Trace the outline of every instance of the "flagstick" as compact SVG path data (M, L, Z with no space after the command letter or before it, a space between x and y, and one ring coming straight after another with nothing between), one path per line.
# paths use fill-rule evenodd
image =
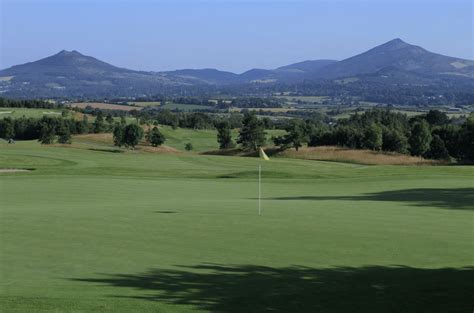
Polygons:
M260 217L261 213L261 166L259 163L259 184L258 189L259 189L258 206L258 214Z

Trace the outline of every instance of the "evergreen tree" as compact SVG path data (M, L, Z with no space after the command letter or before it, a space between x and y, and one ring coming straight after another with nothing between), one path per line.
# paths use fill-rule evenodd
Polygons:
M243 149L248 150L252 149L256 151L260 146L264 145L265 141L265 134L263 124L257 117L254 112L245 112L242 122L243 125L239 133L239 137L237 143L242 145Z
M216 125L217 133L217 140L219 144L219 149L226 149L233 148L235 145L232 139L230 124L228 121L224 121L222 122L221 122Z

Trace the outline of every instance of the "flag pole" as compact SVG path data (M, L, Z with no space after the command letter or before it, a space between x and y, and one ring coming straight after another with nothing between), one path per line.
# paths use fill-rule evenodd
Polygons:
M259 176L258 193L258 214L260 217L261 213L261 166L260 163L258 168L259 172Z

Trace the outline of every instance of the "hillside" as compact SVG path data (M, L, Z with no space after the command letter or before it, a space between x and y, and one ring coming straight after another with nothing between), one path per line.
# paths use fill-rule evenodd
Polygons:
M231 85L238 91L240 86L254 83L265 85L274 84L281 85L284 91L287 85L322 81L339 84L335 79L350 78L342 82L360 81L370 86L384 84L388 86L396 84L413 85L431 85L444 84L444 80L454 80L456 84L471 86L474 81L474 61L446 56L430 52L418 46L409 44L399 39L395 39L360 54L341 61L327 60L310 60L279 67L275 69L252 69L241 74L237 74L216 69L189 69L161 72L136 71L114 66L90 56L84 55L77 51L62 51L54 55L37 61L11 67L0 71L0 94L11 97L37 98L60 97L91 98L143 96L161 94L187 94L200 93ZM340 91L347 91L347 86L339 86Z
M99 95L105 96L123 93L124 89L141 92L176 83L163 76L154 74L150 72L142 72L116 67L92 57L84 55L76 51L68 51L64 50L54 55L37 61L16 66L0 71L0 75L3 79L3 91L7 93L19 93L29 95L33 97L60 96L72 95L77 96L86 95L90 96Z
M474 78L474 61L446 56L430 52L418 46L408 44L400 39L395 39L360 54L327 66L314 73L314 77L325 79L339 78L363 75L366 74L373 74L381 71L386 72L389 70L395 72L408 72L425 76L450 75L459 75Z

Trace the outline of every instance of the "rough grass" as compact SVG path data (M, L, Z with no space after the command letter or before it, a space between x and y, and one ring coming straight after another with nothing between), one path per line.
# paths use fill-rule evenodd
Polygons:
M372 165L421 165L438 164L439 162L431 160L427 160L419 157L415 157L407 155L394 153L379 152L368 150L361 150L347 149L339 147L327 146L320 147L308 147L300 148L298 152L294 149L289 149L277 154L279 156L293 158L312 160L318 160L354 163Z

